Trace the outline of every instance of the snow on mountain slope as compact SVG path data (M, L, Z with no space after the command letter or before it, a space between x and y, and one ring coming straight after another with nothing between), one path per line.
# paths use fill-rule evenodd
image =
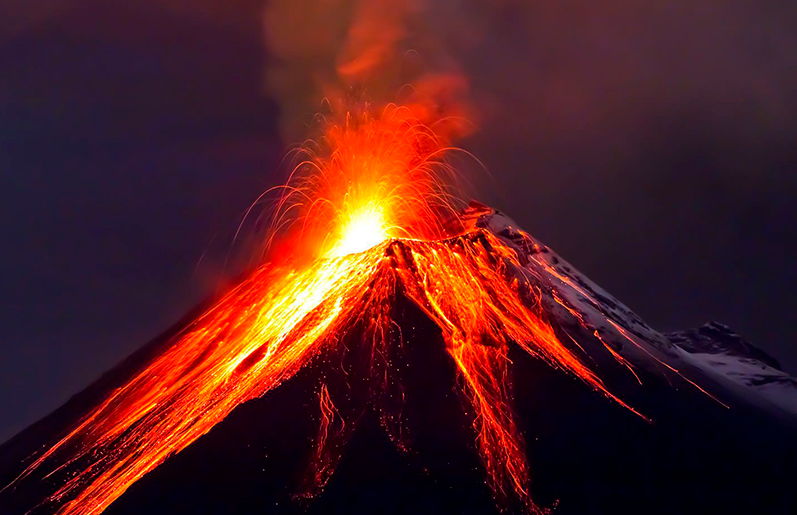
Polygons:
M666 376L679 376L701 390L715 394L718 401L740 399L763 408L797 415L797 380L781 370L777 361L739 337L727 327L714 323L699 329L665 335L653 329L631 310L581 273L549 248L519 228L515 222L500 212L473 201L462 214L466 229L487 229L519 252L524 268L518 275L536 285L548 313L562 327L575 327L580 321L596 333L592 345L605 347L618 363L626 365L632 372L636 368Z
M782 370L778 361L742 338L727 326L713 321L699 328L670 333L666 336L689 357L690 362L701 369L710 373L719 374L739 385L757 392L770 401L788 411L797 412L797 380Z

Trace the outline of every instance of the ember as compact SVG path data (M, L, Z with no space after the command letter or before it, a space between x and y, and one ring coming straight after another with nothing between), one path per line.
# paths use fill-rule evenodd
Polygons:
M456 197L451 193L452 173L444 159L449 146L406 107L391 107L379 117L349 113L340 125L330 125L324 139L327 150L300 164L291 182L283 190L275 216L274 233L299 242L294 251L309 254L295 263L262 266L177 336L150 364L108 397L67 434L37 458L16 481L41 468L75 467L79 470L46 501L61 515L98 515L136 481L206 433L241 404L275 389L321 352L336 352L346 329L359 322L368 328L362 345L389 345L384 336L392 323L389 309L399 289L439 326L475 413L474 430L487 477L499 503L518 500L534 513L542 512L529 497L530 480L523 439L510 406L508 347L511 343L580 379L614 401L634 411L608 391L599 378L559 340L537 301L539 294L526 286L518 253L486 230L465 230L458 221ZM331 431L345 427L324 387L320 401L323 414L314 468L318 491L325 483L336 463L323 448Z

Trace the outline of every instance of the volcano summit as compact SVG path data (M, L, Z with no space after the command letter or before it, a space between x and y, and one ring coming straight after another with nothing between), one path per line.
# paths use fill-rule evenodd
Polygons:
M356 253L333 253L301 269L264 265L212 306L144 348L60 409L0 447L0 478L8 485L0 494L3 513L242 513L261 508L271 512L430 512L484 513L498 508L515 512L600 513L702 513L713 508L735 513L793 507L786 471L794 455L793 430L797 407L797 382L768 357L719 324L668 335L660 333L501 213L474 202L458 216L459 234L438 240L389 238Z

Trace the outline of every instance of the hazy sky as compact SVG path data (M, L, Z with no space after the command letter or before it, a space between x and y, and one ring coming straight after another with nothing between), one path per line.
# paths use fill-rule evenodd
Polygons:
M496 2L436 0L422 12L426 33L444 38L447 55L466 76L481 114L479 131L461 144L480 158L492 174L472 175L476 195L500 208L660 330L687 328L712 320L723 321L797 373L797 351L791 331L797 273L793 261L797 247L796 178L797 10L785 2L675 1L660 5L629 1ZM264 189L284 180L277 102L265 95L272 59L263 32L263 5L259 0L139 1L75 0L31 3L14 0L0 7L0 173L5 199L0 205L0 265L3 271L0 363L0 441L50 411L174 321L191 306L221 286L231 236L244 210Z

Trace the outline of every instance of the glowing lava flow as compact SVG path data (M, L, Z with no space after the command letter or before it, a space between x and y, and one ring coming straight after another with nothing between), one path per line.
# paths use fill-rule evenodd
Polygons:
M169 456L184 449L222 420L239 404L265 393L292 375L328 342L345 332L346 325L362 315L360 303L370 279L380 266L379 252L375 251L319 261L303 270L261 268L184 331L168 349L125 385L118 389L75 428L33 463L26 474L63 451L67 451L64 467L73 463L82 467L81 472L67 482L50 500L54 501L69 500L58 512L65 514L99 514L135 481L159 465Z
M499 501L518 499L532 512L540 512L529 496L530 480L523 439L510 407L508 346L513 342L529 353L573 375L627 408L560 340L545 318L537 292L524 279L518 254L486 230L462 233L453 219L453 234L444 230L451 222L450 196L437 173L447 173L441 157L447 145L405 111L397 108L383 117L351 119L328 130L326 141L331 150L324 158L313 156L300 166L310 169L285 190L274 222L313 251L305 264L264 265L174 338L159 355L88 414L72 430L42 454L16 479L20 482L40 468L77 470L46 502L60 515L91 515L101 513L133 483L209 431L241 403L265 394L289 378L321 351L334 352L349 327L361 322L372 345L389 345L385 335L390 324L390 306L399 291L423 310L441 329L448 352L459 370L465 392L473 406L477 444L489 481ZM321 487L332 472L335 460L326 455L326 440L350 430L337 411L325 386L320 397L322 417L314 474Z

